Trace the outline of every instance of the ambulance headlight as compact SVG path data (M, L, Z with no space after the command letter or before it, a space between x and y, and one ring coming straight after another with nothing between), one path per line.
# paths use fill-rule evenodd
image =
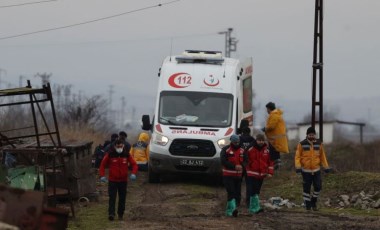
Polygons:
M154 136L153 142L158 145L165 146L168 142L169 141L168 137L161 135L156 133Z
M224 139L219 139L217 142L218 146L220 147L218 148L222 148L230 144L230 142L229 138L222 138Z

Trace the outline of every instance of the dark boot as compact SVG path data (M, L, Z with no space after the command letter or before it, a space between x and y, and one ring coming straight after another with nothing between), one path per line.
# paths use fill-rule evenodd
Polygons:
M311 201L305 201L305 206L306 210L309 210L307 211L311 210Z
M314 211L318 211L317 204L317 198L316 197L312 197L311 200L311 209Z

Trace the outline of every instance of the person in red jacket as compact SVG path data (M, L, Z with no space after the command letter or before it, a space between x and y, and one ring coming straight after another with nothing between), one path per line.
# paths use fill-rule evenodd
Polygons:
M222 170L223 174L223 183L226 189L227 193L227 197L226 216L232 216L237 217L238 213L237 207L239 206L241 198L241 185L243 168L244 156L244 149L240 145L240 140L239 136L234 134L230 138L231 143L227 146L223 147L220 154L221 161L223 168Z
M127 150L122 139L117 139L113 145L108 151L105 155L103 159L99 168L100 180L103 182L107 182L105 175L105 167L108 166L109 170L108 188L109 198L109 203L108 212L110 221L113 221L115 216L115 205L116 199L117 193L119 197L118 204L118 209L117 211L119 220L122 220L125 209L126 196L127 192L128 169L128 165L131 165L132 171L130 177L131 180L135 180L138 167L134 159L129 153L129 149Z
M262 211L259 200L259 196L260 192L263 182L264 178L271 177L273 176L274 168L274 162L271 160L269 150L267 145L265 142L265 136L259 133L256 137L256 144L247 151L245 160L247 161L246 165L247 179L247 195L250 199L249 207L248 210L250 214L258 213Z

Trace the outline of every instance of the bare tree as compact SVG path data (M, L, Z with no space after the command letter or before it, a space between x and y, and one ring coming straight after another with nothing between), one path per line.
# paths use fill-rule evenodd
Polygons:
M97 130L102 129L109 129L113 124L107 121L106 113L107 111L107 100L103 98L99 94L90 98L86 98L82 100L74 100L64 105L62 110L60 110L60 117L62 121L65 125L69 125L73 128L78 128L87 127L92 128Z

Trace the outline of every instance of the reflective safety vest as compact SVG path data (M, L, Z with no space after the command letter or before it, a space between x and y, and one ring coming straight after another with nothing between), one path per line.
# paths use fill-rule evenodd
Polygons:
M244 154L244 150L243 148L239 148L235 149L230 146L227 146L222 149L221 154L222 155L223 154L224 156L220 156L225 159L227 160L226 164L223 164L223 170L222 168L223 176L232 176L241 177L242 175L242 171L238 172L235 168L236 165L242 165L243 163Z
M298 144L296 153L295 158L295 167L298 169L302 168L303 173L304 172L311 172L311 173L319 171L321 165L325 168L329 168L325 152L324 151L323 145L321 141L319 140L314 141L316 142L310 142L309 140L305 139Z

